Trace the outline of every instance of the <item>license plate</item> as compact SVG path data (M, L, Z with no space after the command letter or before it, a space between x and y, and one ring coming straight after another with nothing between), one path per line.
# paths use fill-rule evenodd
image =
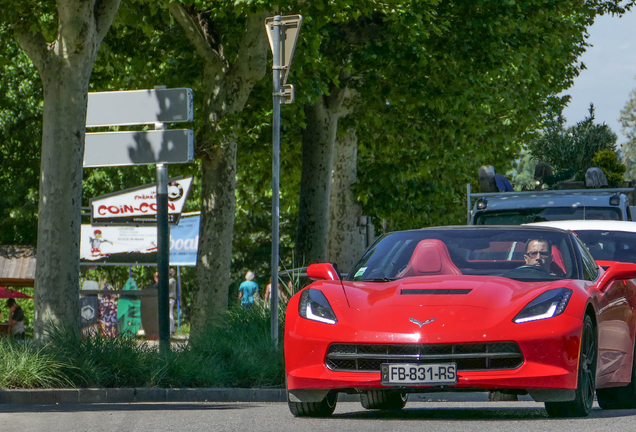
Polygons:
M399 385L403 384L414 385L436 385L457 384L457 367L456 363L447 363L443 364L381 364L381 380L382 384L391 385Z

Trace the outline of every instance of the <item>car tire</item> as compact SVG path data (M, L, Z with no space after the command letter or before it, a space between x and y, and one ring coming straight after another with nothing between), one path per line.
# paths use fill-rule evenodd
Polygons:
M554 417L584 417L589 415L591 411L595 392L595 382L597 358L598 353L597 348L597 332L590 316L586 315L584 321L581 343L578 372L577 386L574 400L566 402L545 402L545 407L549 416Z
M381 391L373 390L360 393L360 401L363 407L370 410L374 409L381 410L402 410L406 404L407 399L407 395L405 392L395 391Z
M287 395L288 404L290 411L294 417L327 417L333 414L336 408L338 395L336 391L332 390L319 402L293 402L289 400L289 392Z
M613 409L632 409L636 408L636 351L635 349L632 365L631 381L629 385L622 387L609 388L597 390L597 398L599 406L604 410Z

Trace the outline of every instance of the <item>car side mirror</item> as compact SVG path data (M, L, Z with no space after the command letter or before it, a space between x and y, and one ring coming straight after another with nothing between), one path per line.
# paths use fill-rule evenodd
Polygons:
M332 264L328 263L319 263L315 264L311 264L307 269L307 275L310 279L315 280L340 280L338 273Z
M601 276L597 285L601 291L605 291L610 284L614 281L623 279L636 279L636 264L630 263L615 262L609 266L602 276Z

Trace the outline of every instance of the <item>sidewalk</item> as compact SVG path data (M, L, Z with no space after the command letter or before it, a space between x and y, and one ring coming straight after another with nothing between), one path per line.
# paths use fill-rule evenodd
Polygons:
M19 390L0 390L0 404L73 404L112 403L195 402L286 402L285 389L196 388L173 389L169 388L111 388L107 389L89 388L82 389L41 389ZM439 392L441 393L409 394L409 402L480 402L489 401L488 392L461 393L449 392ZM340 393L338 401L347 402L359 402L359 395L350 395ZM518 400L533 400L528 396L520 396Z

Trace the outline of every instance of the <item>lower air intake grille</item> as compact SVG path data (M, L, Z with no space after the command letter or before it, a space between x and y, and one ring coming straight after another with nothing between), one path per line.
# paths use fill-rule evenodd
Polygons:
M430 345L418 344L385 345L367 344L334 344L330 345L325 362L327 367L333 371L380 372L380 365L384 363L443 363L456 362L459 371L500 370L515 369L523 364L523 355L518 345L513 342L499 342L483 344L434 344Z

